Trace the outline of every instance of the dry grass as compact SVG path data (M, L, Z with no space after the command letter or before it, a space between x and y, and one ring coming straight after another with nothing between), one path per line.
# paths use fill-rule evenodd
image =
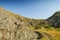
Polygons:
M37 30L33 28L31 28L35 31L43 32L47 33L53 37L53 40L60 40L60 31L55 30L57 29L51 28L51 30L47 30L47 29L42 27L41 29L37 29ZM40 40L49 40L45 37L44 37Z

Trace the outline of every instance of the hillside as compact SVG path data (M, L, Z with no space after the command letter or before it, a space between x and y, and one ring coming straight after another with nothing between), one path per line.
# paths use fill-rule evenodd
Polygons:
M21 16L22 17L16 17L20 19L19 20L23 21L25 24L26 22L26 24L29 28L34 30L35 31L40 32L43 37L39 40L60 40L60 30L59 25L54 26L56 25L54 25L55 22L59 23L58 20L60 21L59 19L60 19L59 17L60 11L58 11L54 13L50 18L46 19L32 19ZM17 14L17 16L18 16L18 15ZM58 16L58 17L57 18L57 16ZM55 18L55 19L54 20L54 18Z
M32 30L30 30L24 22L24 21L19 20L16 15L11 12L7 11L2 8L0 8L0 40L37 40L38 36L38 34Z
M50 18L47 19L47 20L51 26L58 28L60 27L60 11L55 12Z
M59 15L60 11L57 12L49 18L47 19L32 19L24 17L20 15L15 14L6 10L2 8L0 8L0 40L60 40L60 30L59 25L60 27L59 23L60 25L60 20L59 22L60 18L60 13Z

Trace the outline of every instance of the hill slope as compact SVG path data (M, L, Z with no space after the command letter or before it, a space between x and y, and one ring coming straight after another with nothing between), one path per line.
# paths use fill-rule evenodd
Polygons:
M23 19L19 20L17 15L16 15L11 12L7 11L2 8L0 8L0 40L37 40L38 36L39 35L32 30L30 30L24 22Z
M60 38L57 37L60 37L60 31L56 31L58 30L52 27L59 27L60 25L59 26L60 22L60 11L57 12L52 16L46 20L44 19L32 19L21 16L8 11L3 9L4 8L0 8L0 40L52 40L50 39L55 40L60 40ZM54 35L53 36L53 34L54 34Z
M50 25L54 27L59 28L60 26L60 11L58 11L54 13L51 17L47 19Z

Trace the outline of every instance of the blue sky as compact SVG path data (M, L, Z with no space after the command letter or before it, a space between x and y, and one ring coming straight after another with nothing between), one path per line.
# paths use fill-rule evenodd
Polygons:
M22 16L28 17L28 18L41 19L46 19L52 15L57 11L60 11L60 0L14 0L16 1L12 0L7 0L3 1L5 0L0 0L0 6L7 10L12 12L16 14L18 14Z

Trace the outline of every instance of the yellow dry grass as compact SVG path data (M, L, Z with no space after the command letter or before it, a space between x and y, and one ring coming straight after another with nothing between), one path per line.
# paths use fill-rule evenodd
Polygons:
M60 31L55 30L57 29L52 28L52 30L48 30L42 27L41 29L37 29L37 30L33 28L31 28L35 31L43 32L47 33L53 37L53 40L60 40ZM43 39L47 40L45 39L47 38L42 38L42 40L45 40Z

